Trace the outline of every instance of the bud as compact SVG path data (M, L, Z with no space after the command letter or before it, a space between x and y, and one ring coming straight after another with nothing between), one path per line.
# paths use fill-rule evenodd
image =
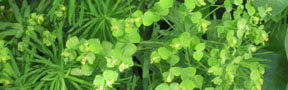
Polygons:
M259 83L262 84L263 84L263 79L259 79Z
M89 51L89 47L86 47L85 50L87 53Z
M113 24L111 31L113 31L119 28L117 27L119 26L114 25Z
M272 7L270 7L272 6L268 7L266 11L268 12L272 11Z
M206 32L208 25L206 24L202 24L203 33L207 33Z
M5 10L5 6L0 6L0 11L4 11Z
M119 71L122 72L123 72L125 68L126 68L124 63L122 63L119 67Z
M257 90L261 90L261 86L259 85L256 86Z
M7 85L11 84L11 82L7 80L5 80L3 84L3 85Z
M81 64L86 64L86 62L87 58L83 58L81 61Z
M7 56L6 58L5 56L1 58L2 62L5 62L7 60Z
M60 10L65 11L66 11L66 7L64 5L60 5Z
M129 23L125 23L125 27L128 28L130 27L130 24Z
M135 18L134 21L136 23L137 23L141 20L139 18Z

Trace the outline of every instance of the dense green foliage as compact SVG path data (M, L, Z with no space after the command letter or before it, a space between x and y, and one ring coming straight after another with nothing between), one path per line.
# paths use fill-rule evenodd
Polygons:
M0 0L0 84L0 89L25 89L76 90L119 90L141 90L226 90L243 89L247 90L276 89L285 89L287 81L287 70L285 65L286 61L288 42L287 26L288 4L287 0L277 0L273 1L265 0Z

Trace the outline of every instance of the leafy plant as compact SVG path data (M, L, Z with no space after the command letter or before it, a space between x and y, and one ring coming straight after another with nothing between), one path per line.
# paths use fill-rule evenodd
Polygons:
M111 0L58 0L50 1L42 0L37 2L33 0L23 0L21 3L14 0L0 1L0 18L1 22L0 31L0 60L0 79L1 89L41 89L82 90L91 89L102 90L127 89L131 90L140 89L149 90L153 89L160 90L220 90L239 89L260 90L265 83L270 82L265 79L265 75L271 75L271 70L266 68L270 65L275 68L274 64L267 62L274 57L264 57L267 53L266 49L280 50L272 46L275 39L280 39L284 41L284 34L268 26L280 23L278 27L286 28L287 10L285 5L281 6L274 6L277 2L281 2L281 0L275 2L254 0L147 0L119 0L115 1ZM267 70L269 74L265 74Z

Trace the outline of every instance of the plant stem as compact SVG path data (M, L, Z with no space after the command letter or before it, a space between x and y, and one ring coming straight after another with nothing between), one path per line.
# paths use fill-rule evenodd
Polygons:
M207 18L209 16L217 10L221 8L223 6L217 6L217 8L216 8L210 12L205 16L204 17L203 19Z
M166 19L166 18L162 16L162 19L171 27L175 30L177 29Z
M189 66L190 68L191 65L189 57L188 50L189 49L185 48L185 53L186 51L185 55L185 59L186 59Z

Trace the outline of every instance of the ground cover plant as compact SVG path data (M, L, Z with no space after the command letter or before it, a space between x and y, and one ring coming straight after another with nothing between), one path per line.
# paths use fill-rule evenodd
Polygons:
M243 90L258 90L285 89L287 81L287 51L288 41L286 31L287 27L288 1L284 0L277 0L273 1L269 0L0 0L0 85L0 89L15 90L30 90L32 89L39 90L128 90L232 90L238 89Z

